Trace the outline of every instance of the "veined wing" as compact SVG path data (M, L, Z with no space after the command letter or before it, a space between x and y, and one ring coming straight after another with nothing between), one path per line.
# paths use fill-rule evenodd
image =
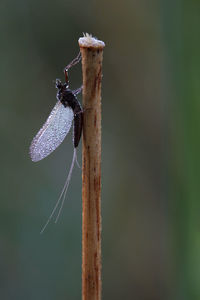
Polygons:
M71 127L74 116L73 111L70 107L65 107L59 100L53 109L50 114L47 120L43 126L34 138L31 144L30 149L30 153L31 159L35 162L41 160L47 156L57 148L62 142L69 131Z

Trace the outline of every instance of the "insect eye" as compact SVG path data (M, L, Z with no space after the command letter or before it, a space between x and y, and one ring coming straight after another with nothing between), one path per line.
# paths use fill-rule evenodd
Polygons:
M61 89L62 85L61 81L58 79L56 79L56 87L57 89Z

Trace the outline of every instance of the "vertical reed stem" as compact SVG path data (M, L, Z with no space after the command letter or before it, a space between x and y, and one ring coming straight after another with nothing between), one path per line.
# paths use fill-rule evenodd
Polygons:
M83 124L83 148L82 153L83 159L82 182L82 266L82 300L101 300L101 201L100 203L101 197L101 90L102 68L102 63L104 43L87 34L84 37L79 39L79 44L82 57L83 89L83 107L84 111Z

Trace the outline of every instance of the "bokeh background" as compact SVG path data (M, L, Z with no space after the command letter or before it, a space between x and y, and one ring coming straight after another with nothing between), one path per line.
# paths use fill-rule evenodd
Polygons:
M1 103L0 110L1 148L0 253L0 298L6 300L81 299L81 172L77 167L74 171L64 208L58 224L51 223L43 235L39 234L53 207L63 186L71 162L73 149L70 134L56 151L42 162L32 163L28 153L31 140L44 122L56 101L56 92L53 81L57 78L64 80L63 69L79 52L77 41L84 31L91 33L104 41L106 45L104 53L102 99L102 218L103 299L128 300L187 300L200 299L200 123L199 119L200 109L200 2L193 0L158 1L139 0L111 1L79 0L36 1L30 0L0 0L0 61ZM81 65L70 71L71 89L81 86ZM81 162L81 145L78 155Z

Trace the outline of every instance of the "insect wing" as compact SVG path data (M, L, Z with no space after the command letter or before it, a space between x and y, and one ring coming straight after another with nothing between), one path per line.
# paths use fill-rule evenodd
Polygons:
M30 149L30 153L31 159L35 162L41 160L47 156L57 148L61 144L65 137L68 133L71 127L74 116L73 111L70 107L66 107L59 101L58 101L49 116L47 120L43 126L34 138L31 144Z

